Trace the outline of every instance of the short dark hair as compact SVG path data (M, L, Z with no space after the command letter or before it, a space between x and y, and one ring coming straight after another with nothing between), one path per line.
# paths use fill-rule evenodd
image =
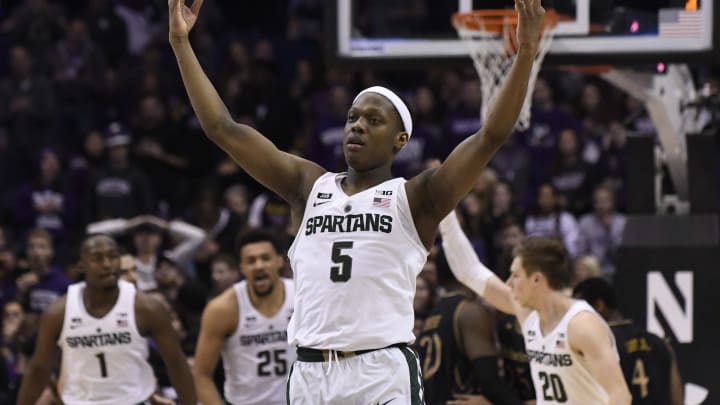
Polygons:
M529 275L535 272L541 272L547 278L549 286L555 290L560 290L570 285L572 274L569 257L566 249L563 243L557 239L538 237L532 237L524 239L514 250L513 253L515 257L521 258L523 266Z
M252 243L263 242L267 242L271 243L277 254L281 254L285 251L281 247L280 243L274 233L265 229L248 229L250 230L243 231L238 234L235 244L235 248L238 258L242 259L241 256L241 251L244 246Z
M609 309L617 309L617 300L615 291L612 285L606 280L600 277L595 277L584 280L574 288L573 293L574 296L582 298L592 305L596 304L598 300L602 300Z

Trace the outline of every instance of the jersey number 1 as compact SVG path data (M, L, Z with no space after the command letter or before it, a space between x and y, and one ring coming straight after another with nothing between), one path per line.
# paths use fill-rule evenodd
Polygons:
M95 357L98 359L100 367L100 371L101 377L106 378L108 377L106 363L104 353L96 353Z
M333 263L339 264L339 266L331 266L330 277L333 282L347 282L351 276L352 264L352 257L346 254L343 254L342 250L347 249L352 249L354 242L350 241L338 241L333 244L332 249L331 259Z

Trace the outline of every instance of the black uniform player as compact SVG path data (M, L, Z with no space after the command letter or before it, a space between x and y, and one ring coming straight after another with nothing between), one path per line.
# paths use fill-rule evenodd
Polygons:
M505 378L511 385L521 399L525 401L532 401L536 399L527 353L525 350L524 340L520 326L515 316L498 312L497 315L497 336L501 349L501 355L503 362L503 370Z
M586 300L608 322L615 337L624 376L632 395L634 405L681 405L683 401L683 384L672 349L664 340L634 324L631 320L624 319L617 308L615 292L608 282L600 278L592 278L579 283L574 290L574 297Z
M421 333L416 342L421 360L425 390L425 397L428 405L444 405L459 394L475 394L482 395L492 403L503 404L524 404L507 382L501 379L498 364L498 352L494 328L494 314L482 301L466 288L458 283L452 275L442 252L436 258L439 285L445 288L448 293L441 299L426 319Z

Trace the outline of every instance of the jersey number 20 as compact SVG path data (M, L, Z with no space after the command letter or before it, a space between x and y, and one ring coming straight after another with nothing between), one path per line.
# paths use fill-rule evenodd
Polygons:
M560 403L566 402L568 398L562 381L558 375L544 372L540 372L539 375L542 383L543 397L545 401L554 401Z

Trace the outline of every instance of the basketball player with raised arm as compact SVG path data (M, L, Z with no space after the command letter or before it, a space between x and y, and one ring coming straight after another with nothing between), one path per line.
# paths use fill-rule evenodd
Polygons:
M213 376L218 359L222 355L225 372L224 392L226 401L233 405L277 405L286 403L285 387L290 368L295 359L294 349L289 346L287 339L287 328L293 309L294 287L292 281L279 277L284 261L278 243L273 235L263 230L251 230L239 236L236 246L245 280L235 284L210 302L204 310L193 370L200 403L207 405L219 405L223 403L213 381Z
M544 11L539 0L517 0L519 51L483 127L460 144L439 167L427 170L412 179L393 178L391 167L394 157L407 143L414 127L406 104L393 91L377 86L360 91L348 111L343 140L343 150L348 169L347 173L329 173L317 164L281 151L256 129L235 122L202 69L188 39L203 1L195 0L188 8L182 0L170 0L169 38L191 103L207 136L232 157L246 172L289 203L294 220L301 225L288 255L294 272L295 290L294 313L288 328L289 343L297 348L298 360L289 374L287 395L289 404L422 404L422 384L416 353L406 346L413 341L415 279L422 268L436 236L438 224L469 191L476 179L513 130L524 101L544 19Z
M442 242L450 267L460 281L501 311L515 315L521 324L535 388L537 404L555 404L564 403L590 405L613 405L630 404L632 399L622 373L613 335L606 323L586 301L570 299L564 291L571 279L569 257L561 241L547 238L527 238L515 248L508 285L504 283L479 261L455 214L451 214L440 223Z
M63 383L59 390L65 405L85 404L104 405L152 403L157 384L153 371L147 360L149 350L147 338L151 337L157 345L165 363L172 383L179 397L180 404L195 405L197 401L191 373L170 320L170 315L159 302L137 291L131 283L120 280L120 256L116 242L108 236L97 235L87 238L82 245L80 262L86 279L69 287L66 295L53 302L46 310L41 318L35 351L24 377L18 398L18 405L33 405L49 382L58 346L62 352L61 374Z

